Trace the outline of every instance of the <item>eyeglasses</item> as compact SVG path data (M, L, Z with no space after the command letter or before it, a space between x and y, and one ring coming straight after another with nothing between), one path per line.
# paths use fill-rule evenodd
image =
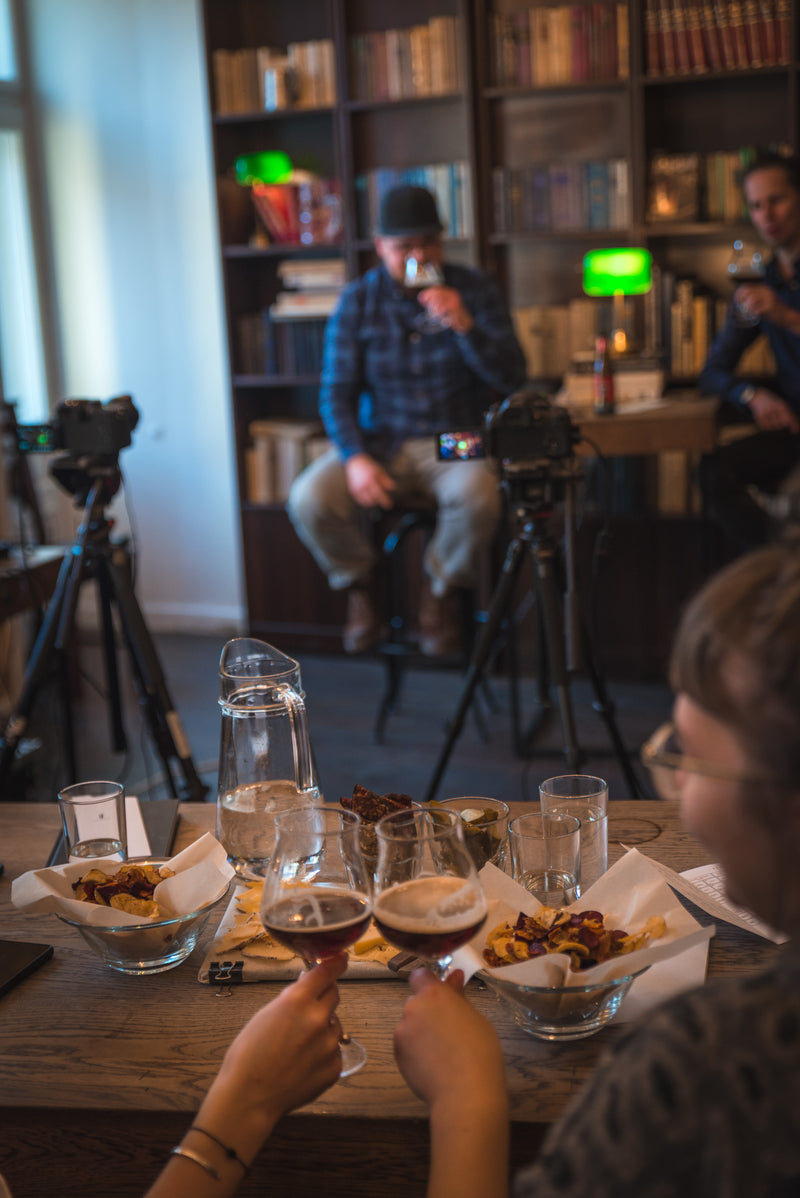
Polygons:
M648 770L655 771L666 769L672 771L681 771L729 781L764 785L768 783L773 786L779 784L776 779L746 773L736 767L709 761L683 753L675 726L672 722L666 722L656 729L640 750L640 759ZM656 789L670 791L670 797L674 797L677 792L677 781L672 777L660 776L661 785Z

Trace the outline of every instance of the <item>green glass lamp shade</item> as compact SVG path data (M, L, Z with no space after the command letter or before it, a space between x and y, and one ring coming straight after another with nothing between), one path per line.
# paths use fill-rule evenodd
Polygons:
M289 181L292 173L292 164L287 154L282 151L262 151L239 156L234 163L236 179L240 185L247 186L257 183L269 184Z
M583 289L587 295L597 296L630 295L644 294L650 289L652 282L652 256L649 251L639 248L606 248L589 251L583 258Z

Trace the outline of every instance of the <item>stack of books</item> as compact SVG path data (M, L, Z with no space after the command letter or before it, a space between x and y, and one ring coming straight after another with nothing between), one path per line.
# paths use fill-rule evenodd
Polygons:
M292 482L304 468L329 448L330 442L325 438L320 421L258 420L250 423L249 433L252 444L246 451L246 480L248 502L285 504Z
M345 281L345 265L341 259L287 260L278 265L278 275L285 289L279 292L270 306L257 312L241 314L237 322L239 368L242 374L276 376L317 375L321 370L325 325L337 302L340 290Z

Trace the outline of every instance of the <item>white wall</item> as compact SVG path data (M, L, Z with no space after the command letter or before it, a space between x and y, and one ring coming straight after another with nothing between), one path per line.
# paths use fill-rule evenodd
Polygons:
M129 511L137 548L137 593L149 625L155 631L227 631L243 622L239 536L223 310L199 0L28 0L34 72L42 101L47 181L54 240L57 310L61 333L66 396L102 399L130 392L141 415L131 446L119 455L126 482L125 501L113 506L122 529Z

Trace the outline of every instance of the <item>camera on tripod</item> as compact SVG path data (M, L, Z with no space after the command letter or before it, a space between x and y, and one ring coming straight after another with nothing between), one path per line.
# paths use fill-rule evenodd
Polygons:
M17 425L18 448L21 453L64 451L80 457L89 456L113 457L131 443L132 433L138 422L139 415L130 395L120 395L106 401L83 399L68 399L58 405L52 421L46 424Z
M118 489L121 479L118 464L119 451L131 444L132 433L140 417L130 395L121 395L104 402L86 399L68 399L58 405L52 421L48 424L16 425L18 452L23 453L65 451L50 465L50 472L60 485L81 503L85 502L94 482L102 480L101 497L108 502Z
M524 388L490 407L484 417L484 429L439 434L438 457L444 460L464 460L487 457L496 459L502 472L541 469L573 456L575 443L580 439L580 432L565 410L552 403L548 397L532 388Z
M486 414L483 438L486 455L497 460L503 473L513 469L516 474L525 469L540 469L573 456L575 443L579 440L579 431L566 410L552 403L548 397L530 387L516 392L501 402L492 406Z

